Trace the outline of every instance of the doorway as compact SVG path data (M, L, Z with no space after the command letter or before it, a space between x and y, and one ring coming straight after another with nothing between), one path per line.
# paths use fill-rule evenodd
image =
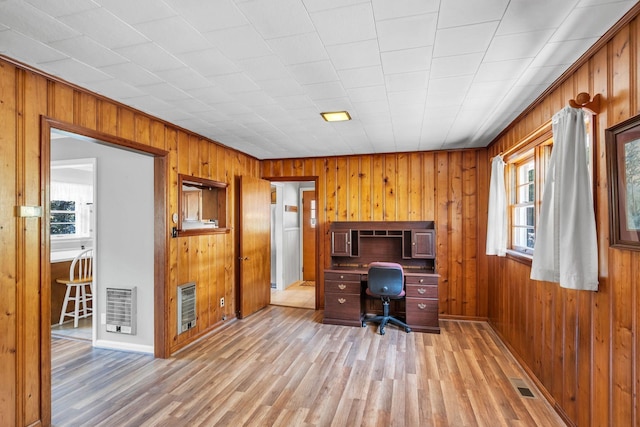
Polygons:
M271 304L302 308L317 309L316 297L317 289L315 282L317 267L316 263L317 253L316 204L315 195L316 179L304 180L284 180L272 181L271 213L272 217L272 256L271 265L272 275Z

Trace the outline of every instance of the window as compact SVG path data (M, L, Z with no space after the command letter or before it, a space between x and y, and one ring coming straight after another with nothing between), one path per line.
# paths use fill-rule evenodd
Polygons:
M60 200L51 200L50 219L51 235L76 235L76 220L78 213L76 210L76 201Z
M514 165L515 172L514 197L512 208L512 229L511 233L513 249L527 253L533 253L533 249L535 240L535 185L535 165L532 151L529 156Z
M507 174L510 230L509 249L519 253L529 255L533 254L536 235L536 228L544 185L544 176L550 156L553 142L550 124L538 133L519 145L520 150L506 158L507 165Z

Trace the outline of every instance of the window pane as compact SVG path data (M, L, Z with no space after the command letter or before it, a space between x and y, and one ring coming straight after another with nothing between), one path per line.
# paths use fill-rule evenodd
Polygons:
M533 228L513 227L513 245L520 248L525 248L533 250L534 245L535 241L535 232Z
M51 224L51 234L54 235L62 235L75 234L75 224Z
M514 226L526 226L535 227L535 215L534 208L531 204L527 206L519 206L514 208L514 212L513 223Z
M75 223L75 213L68 213L52 212L50 217L50 221L52 224L55 223Z
M75 211L75 202L73 201L51 200L51 210L54 211Z

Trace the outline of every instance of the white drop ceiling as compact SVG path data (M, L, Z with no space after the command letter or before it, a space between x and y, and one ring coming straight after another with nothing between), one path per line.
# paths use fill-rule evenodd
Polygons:
M486 146L632 7L637 1L587 0L92 0L0 0L0 54L1 54L261 159L452 149ZM318 113L347 109L354 120L328 124Z

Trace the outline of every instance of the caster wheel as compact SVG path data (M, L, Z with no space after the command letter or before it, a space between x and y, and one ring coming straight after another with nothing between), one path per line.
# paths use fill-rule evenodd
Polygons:
M412 332L411 331L411 328L407 327L406 329L405 327L405 332L408 333Z
M383 329L380 330L380 335L385 335L385 330Z
M363 321L361 326L364 327L362 328L366 327L366 323L364 322Z

